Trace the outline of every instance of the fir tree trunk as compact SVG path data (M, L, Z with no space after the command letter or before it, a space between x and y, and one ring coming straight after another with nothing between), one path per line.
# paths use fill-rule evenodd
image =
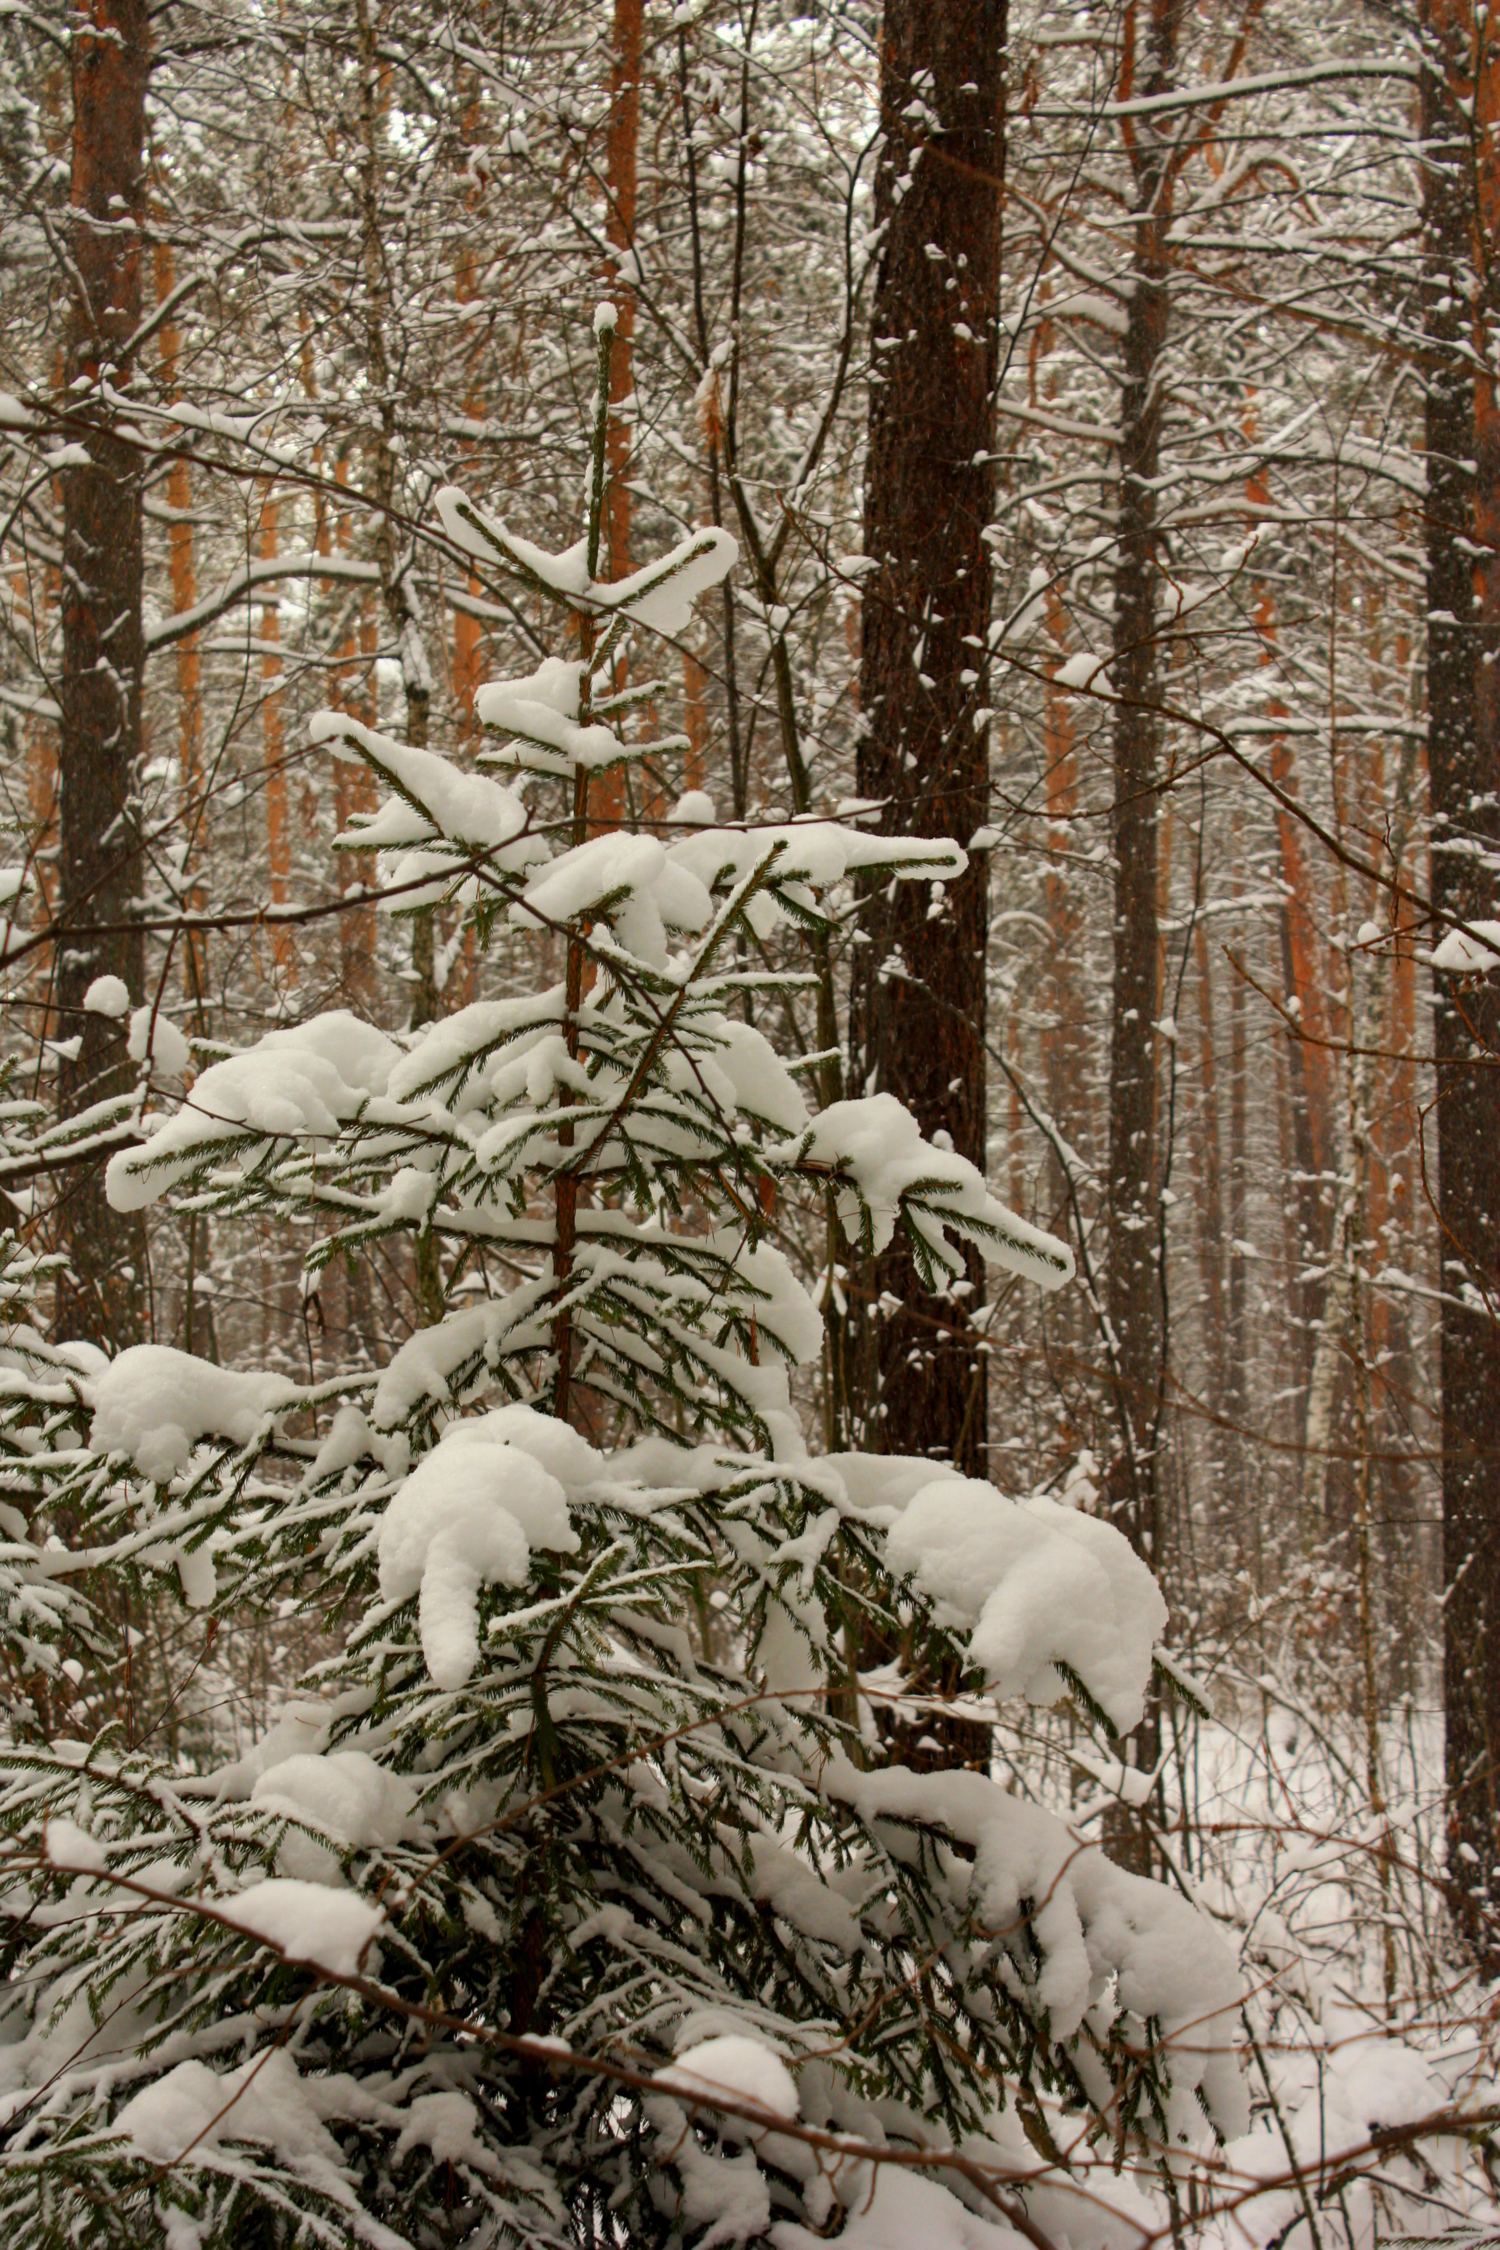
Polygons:
M109 407L91 402L77 409L69 435L88 456L63 471L64 552L61 603L59 915L66 929L58 950L56 993L63 1037L81 1040L76 1057L59 1062L58 1101L63 1116L124 1088L131 1076L118 1024L81 1008L90 983L105 973L122 977L137 1004L143 999L144 951L140 930L131 928L142 876L138 782L141 743L142 631L142 480L140 451L117 436ZM141 232L145 214L143 148L150 31L145 0L90 0L72 35L74 117L70 217L73 282L67 376L69 387L106 381L116 393L132 378L125 353L142 315ZM141 1336L146 1275L144 1221L109 1210L101 1165L71 1174L58 1202L60 1241L70 1265L57 1288L58 1333L117 1347Z
M1442 1313L1445 1692L1450 1861L1454 1902L1488 1976L1500 1971L1500 1950L1488 1906L1494 1894L1500 1696L1500 1278L1500 989L1435 978L1439 1213L1445 1290ZM1469 126L1464 114L1472 21L1468 0L1430 0L1423 12L1422 136L1424 147L1427 510L1428 724L1434 902L1444 914L1468 919L1493 912L1493 881L1473 846L1492 854L1500 840L1500 687L1493 664L1476 666L1474 544L1492 549L1478 573L1480 642L1488 658L1500 650L1500 573L1491 557L1500 540L1500 438L1493 384L1482 377L1477 400L1466 358L1471 314L1467 285L1475 227Z
M877 219L885 229L875 299L864 550L876 562L863 599L858 789L884 803L884 831L969 840L987 816L988 770L984 724L991 569L982 534L989 517L1001 237L1005 0L886 0L881 66L881 117L886 141L876 188ZM982 1167L985 1160L985 1030L986 864L980 855L939 902L914 883L871 892L864 903L853 998L851 1094L890 1091L911 1108L926 1135L940 1135ZM879 1426L869 1436L885 1452L935 1454L981 1477L987 1469L986 1363L974 1322L984 1267L971 1253L968 1296L950 1300L922 1293L905 1249L893 1248L875 1264L874 1293L889 1309L878 1328Z

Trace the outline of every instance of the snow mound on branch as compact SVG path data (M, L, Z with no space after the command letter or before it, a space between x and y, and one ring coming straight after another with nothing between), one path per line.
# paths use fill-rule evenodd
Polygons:
M590 1486L608 1473L605 1457L565 1421L519 1402L493 1409L482 1416L459 1423L445 1435L444 1442L505 1444L528 1454L571 1494ZM533 1544L552 1544L533 1533Z
M966 1158L926 1142L912 1113L889 1092L835 1103L820 1112L804 1136L768 1151L773 1160L828 1166L842 1181L835 1194L845 1235L856 1241L867 1213L876 1255L889 1245L902 1207L938 1263L957 1276L963 1263L943 1236L942 1214L973 1221L995 1237L982 1242L985 1259L1052 1290L1073 1276L1073 1255L1061 1241L1016 1216L991 1195L978 1169Z
M940 1624L971 1627L970 1653L998 1696L1021 1695L1032 1703L1053 1704L1068 1692L1068 1683L1055 1667L1063 1662L1078 1676L1120 1734L1138 1723L1151 1676L1153 1650L1167 1624L1167 1609L1153 1576L1115 1527L1043 1497L1016 1501L980 1479L944 1479L916 1491L887 1537L887 1557L894 1572L911 1575L934 1604Z
M434 502L445 531L459 549L485 562L518 569L552 597L603 616L618 615L661 634L679 634L689 626L695 601L728 574L739 557L733 536L718 528L699 529L656 561L647 564L623 580L605 583L589 579L585 541L554 555L510 531L503 521L477 508L459 488L440 489Z
M1452 973L1483 973L1500 966L1500 921L1480 920L1469 923L1469 931L1451 930L1431 952L1432 967Z
M241 1893L214 1901L215 1910L234 1927L277 1949L287 1960L321 1969L335 1976L359 1975L367 1948L386 1918L381 1908L350 1890L332 1890L323 1883L274 1876Z
M94 1383L90 1448L103 1453L126 1453L153 1482L163 1483L186 1467L197 1442L215 1436L242 1446L252 1443L268 1415L294 1402L300 1394L296 1385L284 1376L231 1371L163 1345L130 1346L112 1361Z
M182 1108L155 1129L143 1146L114 1156L106 1173L106 1192L113 1209L124 1211L146 1208L178 1181L198 1169L217 1141L242 1141L247 1133L270 1139L303 1136L329 1140L373 1096L383 1093L402 1051L385 1034L344 1010L328 1012L301 1026L268 1034L252 1047L203 1070Z
M836 1472L852 1510L892 1524L919 1490L936 1483L965 1481L951 1465L911 1455L873 1455L849 1452L820 1455L818 1467Z
M700 529L658 562L646 565L623 581L590 589L591 597L610 612L663 635L682 634L691 623L693 608L700 596L722 581L738 560L738 544L731 534L719 528Z
M420 2095L410 2102L402 2130L392 2153L392 2164L399 2164L403 2156L415 2147L426 2146L437 2164L464 2163L481 2172L496 2173L500 2169L492 2152L485 2148L479 2136L477 2111L471 2099L455 2089Z
M128 988L122 979L112 974L106 974L94 979L86 991L83 1002L84 1011L116 1021L130 1011L130 998Z
M368 1754L357 1751L338 1751L327 1754L299 1753L282 1760L255 1782L250 1793L252 1805L317 1827L339 1842L357 1848L387 1848L399 1843L411 1819L416 1794L414 1784L377 1764Z
M509 1408L490 1416L454 1423L410 1475L383 1517L378 1542L380 1591L386 1602L397 1603L419 1596L419 1633L430 1676L441 1689L461 1688L479 1660L478 1597L484 1584L523 1585L529 1572L532 1546L572 1553L580 1546L569 1519L564 1485L539 1456L550 1450L560 1466L594 1453L585 1441L559 1423L556 1441L531 1427L546 1419L525 1408Z
M749 828L711 827L675 842L669 847L672 862L695 873L706 883L741 880L774 851L776 881L800 881L827 889L860 869L890 866L892 873L922 880L952 880L963 873L968 863L964 850L951 839L886 838L812 815L779 825L757 825Z
M190 1049L186 1038L174 1021L157 1007L148 1005L132 1011L127 1042L128 1055L136 1064L145 1064L149 1060L169 1076L182 1076L190 1066Z
M370 764L400 791L374 814L351 821L349 839L361 849L411 844L440 837L489 850L505 845L521 834L528 824L527 809L511 789L486 777L469 773L434 752L413 748L338 711L324 709L309 720L309 737L315 745L330 744L335 758Z
M805 1096L764 1034L737 1018L714 1015L699 1020L702 1029L720 1042L713 1058L732 1085L735 1102L742 1114L775 1130L795 1133L806 1125L808 1114Z
M714 907L708 890L696 875L672 862L663 846L652 837L610 833L593 839L559 856L527 884L523 902L509 910L512 922L523 928L563 923L589 911L605 908L621 945L638 959L660 967L667 960L666 928L697 932L710 920Z
M395 1430L425 1401L446 1405L452 1399L452 1380L467 1365L480 1361L496 1366L503 1345L512 1350L541 1347L551 1333L545 1278L516 1286L504 1299L488 1300L447 1315L441 1323L414 1332L394 1354L379 1377L372 1402L371 1420L377 1430Z
M1285 2179L1288 2142L1299 2163L1337 2173L1343 2156L1365 2157L1373 2135L1414 2125L1450 2107L1454 2095L1428 2059L1401 2039L1373 2027L1350 2012L1325 2002L1322 2012L1326 2050L1313 2085L1298 2102L1282 2094L1283 2119L1276 2127L1268 2117L1256 2130L1230 2141L1223 2153L1224 2178L1236 2187ZM1240 2219L1241 2239L1266 2244L1286 2236L1301 2214L1301 2202L1294 2188L1273 2189L1260 2195Z
M487 761L565 774L577 766L595 771L630 756L626 745L602 722L579 723L584 665L550 656L533 673L517 679L491 682L477 689L474 708L483 725L517 738L504 747L480 753Z
M44 1829L44 1854L49 1863L58 1869L71 1872L104 1872L107 1868L106 1854L96 1839L68 1817L55 1817L47 1820Z
M1236 1958L1205 1914L1165 1886L1126 1872L1046 1809L1011 1796L983 1775L956 1771L921 1776L895 1767L864 1774L838 1754L823 1769L828 1792L852 1807L899 1856L912 1856L911 1823L931 1824L974 1852L967 1899L978 1923L1006 1948L1000 1969L1008 1985L1046 2015L1053 2039L1071 2040L1091 2009L1113 1998L1144 2025L1155 2019L1171 2085L1169 2130L1192 2143L1203 2135L1200 2094L1216 2127L1227 2138L1246 2131L1249 2112L1234 2039L1243 1992ZM1091 2068L1085 2046L1073 2050L1081 2071ZM1042 1950L1040 1965L1028 1937L1028 1919Z
M286 2050L274 2048L221 2075L197 2060L183 2062L137 2093L120 2111L112 2127L142 2156L154 2163L172 2166L187 2156L205 2154L221 2141L248 2143L274 2149L307 2177L325 2183L343 2176L339 2149L321 2120L347 2113L340 2091L358 2096L348 2080L301 2076Z
M520 1033L562 1023L565 1010L564 986L558 985L541 992L504 1000L474 1002L424 1028L408 1054L392 1069L387 1090L392 1101L405 1103L451 1080L461 1081L450 1105L460 1115L483 1101L495 1063L494 1050Z
M851 2192L852 2216L836 2238L841 2250L939 2250L1026 2250L1025 2238L1007 2226L974 2215L936 2181L894 2165L882 2164L860 2182L864 2193ZM812 2250L828 2238L790 2221L771 2225L768 2238L776 2250Z
M334 1708L333 1704L296 1701L287 1704L273 1723L245 1755L213 1773L219 1798L239 1801L249 1798L261 1776L291 1759L321 1752L326 1746Z
M690 2096L718 2096L755 2106L789 2121L799 2114L799 2098L796 2085L784 2062L763 2041L740 2032L712 2036L685 2049L668 2068L656 2073L652 2083L666 2090Z

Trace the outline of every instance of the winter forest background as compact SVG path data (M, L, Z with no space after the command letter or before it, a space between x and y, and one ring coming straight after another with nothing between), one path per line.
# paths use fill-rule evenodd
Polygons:
M1494 2240L1500 2051L1500 54L1482 1L948 0L282 0L0 0L0 1948L0 2211L18 2244L736 2244L1059 2250Z

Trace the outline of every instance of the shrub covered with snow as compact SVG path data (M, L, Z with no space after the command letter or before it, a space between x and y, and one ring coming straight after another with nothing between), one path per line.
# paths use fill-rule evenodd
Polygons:
M189 1188L199 1208L318 1220L317 1261L399 1234L484 1278L375 1372L309 1387L152 1348L101 1365L36 1350L4 1370L31 1417L24 1480L71 1524L70 1544L34 1553L36 1634L70 1630L50 1590L88 1569L155 1572L189 1604L299 1600L352 1616L345 1644L269 1739L231 1768L183 1775L108 1734L85 1748L13 1722L3 1809L7 1943L0 2100L9 2135L0 2204L25 2239L190 2243L802 2243L848 2224L850 2242L1012 2239L954 2198L1017 2177L1017 2101L1162 2161L1242 2128L1234 1964L1198 1913L977 1773L918 1775L880 1763L848 1664L861 1632L897 1640L907 1619L974 1688L1049 1700L1073 1691L1126 1728L1140 1712L1163 1614L1151 1579L1109 1526L908 1463L810 1457L787 1376L821 1348L820 1316L775 1239L784 1202L811 1196L869 1248L904 1227L926 1272L957 1272L965 1243L1043 1287L1068 1277L1069 1252L998 1205L981 1176L882 1095L809 1114L799 1070L752 1019L776 983L751 940L818 925L852 872L930 881L962 866L959 848L813 821L720 827L701 801L658 836L590 823L590 785L605 766L679 748L635 738L616 664L646 629L674 630L735 559L725 533L700 532L620 584L597 583L602 414L584 540L551 557L454 492L439 502L449 537L571 618L569 651L480 699L497 738L478 775L332 714L314 737L372 767L387 795L344 841L383 853L400 911L450 907L556 946L559 980L395 1037L332 1015L218 1061L108 1176L124 1209ZM963 2148L969 2182L879 2168ZM1112 2241L1119 2219L1074 2198L1073 2243Z

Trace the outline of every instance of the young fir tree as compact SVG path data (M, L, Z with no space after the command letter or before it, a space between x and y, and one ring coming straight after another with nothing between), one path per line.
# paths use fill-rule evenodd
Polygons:
M794 1071L748 1018L781 982L738 937L819 925L854 870L939 882L964 864L958 849L819 821L721 827L701 796L661 827L590 827L590 787L628 748L619 722L662 689L609 690L628 639L683 628L694 597L733 566L733 541L705 530L620 583L596 582L611 322L604 311L585 539L547 555L450 490L438 505L455 544L555 608L563 654L481 696L502 782L325 713L315 738L369 763L389 794L346 844L381 851L393 908L461 900L482 941L503 919L562 973L399 1037L330 1013L210 1064L183 1105L110 1166L111 1199L316 1222L316 1265L399 1231L415 1239L455 1300L376 1372L307 1387L147 1345L75 1367L16 1338L7 1360L5 1568L59 1594L27 1626L49 1673L88 1626L88 1586L124 1580L202 1611L288 1599L346 1623L341 1649L247 1757L206 1772L163 1763L149 1721L69 1741L49 1734L45 1701L14 1695L5 1752L0 2211L13 2244L687 2244L1014 2240L1014 2227L1103 2242L1113 2224L1054 2162L1056 2136L1085 2132L1171 2181L1171 2156L1240 2123L1232 1961L1194 1911L976 1773L918 1774L884 1764L845 1654L875 1631L1001 1695L1073 1696L1117 1732L1138 1715L1164 1613L1153 1582L1110 1526L917 1460L808 1457L786 1372L819 1352L820 1319L774 1239L790 1199L829 1200L867 1255L903 1228L927 1287L962 1272L964 1244L1047 1286L1066 1278L1067 1252L999 1207L970 1163L927 1144L889 1096L808 1112Z

